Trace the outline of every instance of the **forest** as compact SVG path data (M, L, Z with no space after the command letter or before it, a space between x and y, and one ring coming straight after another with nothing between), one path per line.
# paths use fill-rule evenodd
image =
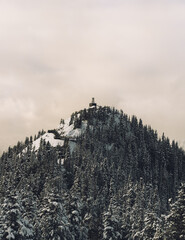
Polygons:
M60 128L48 131L48 135L52 133L56 141L60 141L64 144L54 146L43 138L45 131L41 131L33 137L26 137L25 142L19 142L1 155L0 162L0 239L29 240L133 240L185 240L185 151L179 147L177 142L171 140L163 134L159 137L157 131L148 126L143 124L142 120L134 116L130 117L122 111L109 107L94 106L71 114L68 128L81 134L70 136L63 132L65 122L62 118L60 122ZM33 148L34 142L40 140L38 149Z

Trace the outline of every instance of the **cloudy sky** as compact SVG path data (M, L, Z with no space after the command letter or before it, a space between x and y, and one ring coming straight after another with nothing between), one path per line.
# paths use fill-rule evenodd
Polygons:
M135 115L143 119L144 123L150 125L160 133L164 132L170 139L174 139L182 143L185 139L185 43L185 4L184 0L76 0L0 0L0 152L6 150L8 146L16 144L18 140L24 140L26 136L34 135L40 129L56 128L61 118L68 118L72 112L87 107L91 97L95 97L99 105L110 105L122 110L130 115Z

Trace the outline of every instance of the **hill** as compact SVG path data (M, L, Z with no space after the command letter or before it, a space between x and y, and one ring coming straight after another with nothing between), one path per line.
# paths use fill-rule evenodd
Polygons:
M185 180L185 155L183 150L179 148L177 143L163 136L159 138L157 132L144 124L134 116L130 118L124 113L113 108L97 106L92 104L89 108L73 113L68 120L61 120L58 127L47 132L41 131L34 137L26 138L24 143L18 142L18 144L3 154L0 160L0 199L1 203L0 218L0 233L1 239L53 239L74 239L78 240L85 239L99 240L97 239L185 239L185 188L183 184ZM183 224L176 224L178 221Z

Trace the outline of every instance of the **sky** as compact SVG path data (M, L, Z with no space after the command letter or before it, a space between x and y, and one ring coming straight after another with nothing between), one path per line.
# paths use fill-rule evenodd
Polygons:
M71 0L0 0L0 152L7 150L9 145L14 146L19 140L24 141L26 136L34 135L41 129L47 130L58 126L61 118L67 119L72 112L87 108L93 96L99 105L111 106L122 110L130 116L134 115L142 119L144 124L149 125L160 134L164 132L166 136L177 141L181 145L185 144L185 66L185 1L180 0Z

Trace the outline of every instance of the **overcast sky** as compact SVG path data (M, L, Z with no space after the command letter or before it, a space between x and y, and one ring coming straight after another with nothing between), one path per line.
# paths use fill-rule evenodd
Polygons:
M144 123L150 125L160 133L164 132L170 139L174 139L182 143L185 139L185 12L185 0L179 0L136 0L25 0L0 0L0 151L6 150L8 146L16 144L18 140L24 140L26 136L34 135L41 129L47 130L58 126L61 118L68 118L72 112L87 107L93 96L99 105L110 105L122 110L127 114L136 116L142 119Z

